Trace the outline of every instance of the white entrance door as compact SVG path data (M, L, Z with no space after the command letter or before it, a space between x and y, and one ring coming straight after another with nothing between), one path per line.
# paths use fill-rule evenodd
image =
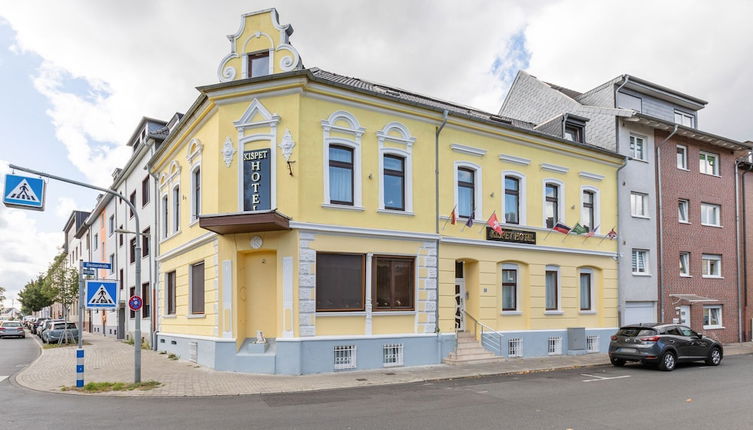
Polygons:
M691 325L690 316L690 306L686 305L681 305L683 306L679 306L679 324L685 325L688 327L692 326Z
M455 285L455 298L456 304L455 323L455 327L456 331L465 331L465 284L464 279L460 278L456 278Z

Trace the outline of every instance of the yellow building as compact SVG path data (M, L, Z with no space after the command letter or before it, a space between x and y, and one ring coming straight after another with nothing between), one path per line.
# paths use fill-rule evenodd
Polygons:
M293 28L279 24L275 9L243 15L239 31L230 37L231 51L217 67L220 83L199 88L200 96L157 151L149 168L160 180L158 348L221 370L290 374L439 363L455 350L457 329L475 335L492 353L503 356L585 352L587 346L602 349L617 323L616 244L602 235L616 224L615 176L623 158L593 146L552 137L520 122L314 68L306 69L288 39ZM552 223L575 225L582 213L589 217L593 235L564 235L547 228L546 210ZM494 212L499 215L504 233L489 232L483 225ZM464 226L473 211L476 224ZM454 225L449 218L452 212L460 216Z

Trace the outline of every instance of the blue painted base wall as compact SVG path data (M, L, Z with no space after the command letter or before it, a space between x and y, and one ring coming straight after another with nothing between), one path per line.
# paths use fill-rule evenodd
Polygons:
M562 355L575 355L587 353L585 349L568 350L568 334L567 330L548 330L546 331L517 331L503 332L502 353L487 347L491 352L504 357L509 357L509 347L508 343L509 339L520 338L522 342L522 347L523 357L537 357L548 356L548 339L551 337L562 337ZM595 329L591 329L585 328L585 336L598 336L599 340L599 348L598 353L607 353L611 336L616 332L617 328ZM485 343L490 344L494 344L500 342L490 334Z
M270 339L266 352L260 353L258 348L250 349L246 343L238 351L233 340L224 341L158 334L157 350L177 355L181 359L189 360L190 354L190 343L196 342L197 349L196 362L201 365L218 370L236 372L295 375L334 372L334 346L355 346L356 356L356 368L337 371L377 369L385 367L383 361L383 349L385 344L403 344L403 367L438 364L456 347L456 337L454 333L422 336L405 336L344 338L280 339Z

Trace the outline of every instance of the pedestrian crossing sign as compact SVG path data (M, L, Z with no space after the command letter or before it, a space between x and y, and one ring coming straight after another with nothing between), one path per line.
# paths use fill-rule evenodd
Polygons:
M10 174L6 174L3 197L3 202L6 206L11 207L39 210L44 210L45 194L45 181L40 178L29 177Z
M93 280L86 280L86 307L90 309L116 309L117 305L117 282L113 281Z

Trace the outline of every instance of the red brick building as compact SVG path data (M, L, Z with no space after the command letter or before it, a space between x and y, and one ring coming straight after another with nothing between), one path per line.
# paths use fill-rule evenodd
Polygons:
M741 191L737 173L737 160L751 149L747 144L674 124L653 121L657 151L657 212L660 216L658 247L660 255L659 270L659 292L663 321L687 324L694 330L726 343L740 341L740 321L745 313L743 268L738 258L738 249L753 240L743 241L742 222L738 227L736 211L742 212L742 201L736 199L736 190ZM750 177L747 189L753 192L753 177ZM748 234L753 234L753 229L748 229Z

